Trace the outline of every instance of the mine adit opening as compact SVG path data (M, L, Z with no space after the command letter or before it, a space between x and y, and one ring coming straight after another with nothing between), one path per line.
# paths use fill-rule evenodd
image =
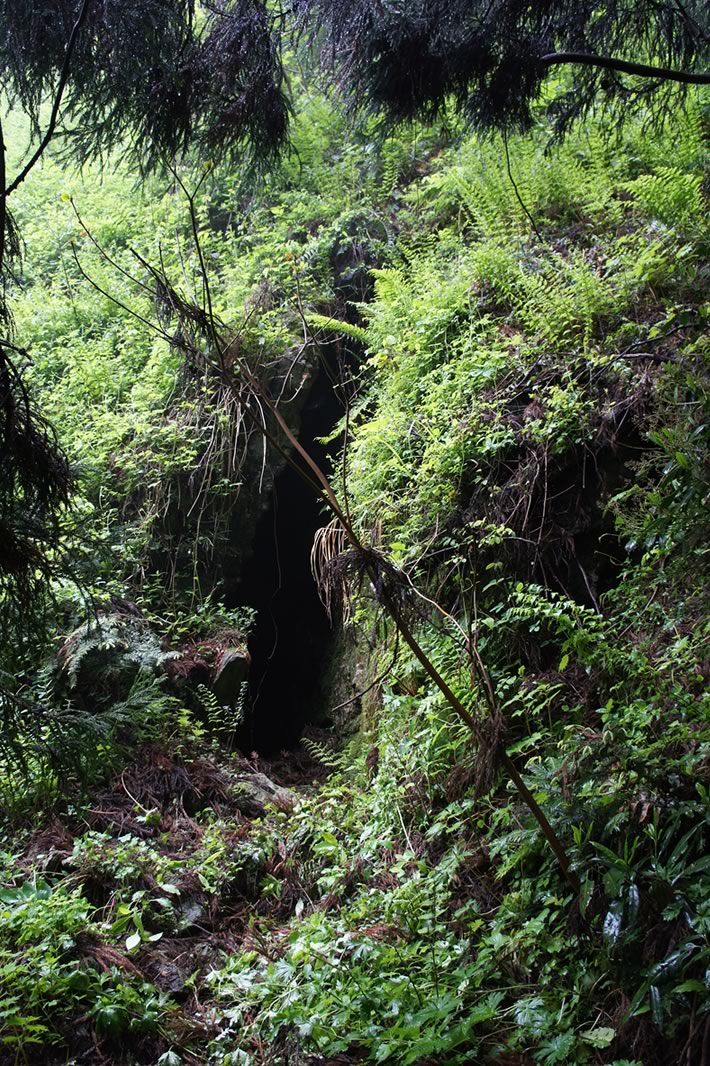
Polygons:
M257 523L252 553L234 590L239 603L257 609L257 620L248 642L251 657L248 717L238 739L241 749L267 755L296 746L306 724L324 719L328 709L324 702L323 679L333 650L334 634L310 570L310 555L315 531L329 521L321 499L290 464L285 464L277 474L268 504ZM317 372L301 417L299 441L326 473L329 469L336 443L326 446L318 439L331 433L343 411L338 391L322 365Z

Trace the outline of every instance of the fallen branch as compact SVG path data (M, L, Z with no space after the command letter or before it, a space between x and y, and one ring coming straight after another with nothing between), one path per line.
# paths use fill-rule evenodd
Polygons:
M238 336L223 336L224 327L212 313L213 301L205 257L201 246L194 193L189 193L176 175L176 180L186 196L207 309L189 305L176 293L172 304L176 315L186 314L193 329L196 325L214 348L213 357L200 352L200 357L223 383L233 389L242 404L243 411L254 423L255 427L322 499L340 525L344 539L350 547L353 559L372 584L381 605L394 623L398 634L407 645L454 712L477 738L480 733L479 724L457 696L417 639L402 609L403 597L395 592L402 587L399 571L377 552L362 543L348 515L340 505L328 477L291 430L275 401L240 354ZM531 812L557 860L566 879L576 893L580 888L580 881L573 869L564 846L502 745L493 753L505 770L523 802ZM492 716L502 721L502 713L490 675L477 650L470 645L469 649ZM291 448L289 453L243 400L245 391L268 411ZM149 273L160 280L166 293L174 292L169 280L152 266ZM117 299L113 301L145 324L146 320ZM180 347L184 349L187 342L182 338Z

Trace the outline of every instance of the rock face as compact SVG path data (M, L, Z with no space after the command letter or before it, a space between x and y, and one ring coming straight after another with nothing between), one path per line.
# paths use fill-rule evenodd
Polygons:
M292 810L296 803L296 795L290 790L277 785L261 771L250 774L235 774L234 781L233 795L235 805L239 811L248 817L253 818L263 816L267 804L275 805L283 810Z
M248 678L251 661L251 656L246 646L244 635L236 629L219 629L210 636L198 641L188 641L181 646L174 659L166 664L166 671L174 688L183 700L193 704L199 710L199 703L195 698L201 686L208 688L223 707L238 707L244 702L244 685Z
M118 701L126 700L140 672L157 678L165 672L170 680L172 690L187 700L202 684L211 689L220 705L235 707L243 700L243 686L248 677L251 659L242 635L237 630L223 630L200 642L187 645L176 651L164 651L158 637L137 611L117 611L103 613L95 620L80 627L67 637L58 655L57 686L59 691L81 707L100 709Z
M270 445L266 445L260 433L253 433L248 441L241 470L241 485L230 512L227 542L219 560L218 570L213 576L222 584L225 602L236 606L244 603L243 587L250 584L255 557L258 553L257 530L260 521L272 508L275 482L287 464L282 454ZM323 357L322 351L315 344L299 354L300 342L273 359L267 376L263 383L273 396L282 396L278 409L296 437L301 438L304 412L312 398ZM267 411L266 419L269 432L287 454L291 452L291 445L274 419Z
M211 682L212 690L219 702L223 705L234 705L239 701L242 686L247 678L252 657L243 645L224 649L218 656L213 667L213 676Z

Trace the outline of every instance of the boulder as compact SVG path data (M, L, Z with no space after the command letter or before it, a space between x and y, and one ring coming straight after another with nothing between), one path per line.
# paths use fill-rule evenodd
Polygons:
M239 774L234 776L233 800L235 805L240 812L250 818L259 817L264 814L267 805L275 805L283 810L291 810L296 804L296 795L290 790L277 785L261 772L257 772L250 774Z
M242 686L247 677L251 661L250 655L247 649L241 646L224 649L218 656L214 665L211 687L219 703L223 705L236 705L240 699Z

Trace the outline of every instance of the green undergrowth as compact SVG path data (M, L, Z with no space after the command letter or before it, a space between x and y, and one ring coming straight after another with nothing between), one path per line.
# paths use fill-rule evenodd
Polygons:
M233 322L246 314L244 349L267 364L311 329L350 352L358 389L341 430L347 434L336 479L358 532L394 567L384 570L427 654L476 722L475 737L459 720L377 607L374 589L355 583L347 631L359 689L357 730L348 742L305 742L312 761L298 766L296 795L256 816L239 813L232 775L256 769L210 745L206 728L156 685L91 747L107 765L92 777L90 803L74 796L53 828L53 852L9 838L0 894L0 1044L8 1062L95 1060L170 1066L326 1063L654 1066L700 1062L710 1033L710 720L707 696L708 307L708 111L700 98L663 134L634 122L612 137L600 117L550 151L544 130L509 142L511 179L502 142L412 134L377 145L312 98L297 121L297 152L258 196L225 175L210 176L199 209L218 313ZM187 603L165 597L161 523L193 469L210 469L209 498L232 497L237 486L224 466L226 409L186 378L170 346L80 281L71 241L85 269L151 318L153 298L116 271L137 269L130 248L166 256L188 293L195 273L176 190L147 187L145 213L120 209L111 187L87 175L81 188L50 163L33 182L21 207L32 263L15 314L35 360L32 375L83 479L75 535L85 576L97 593L135 596L156 628L186 636L220 609L199 594L197 539L218 552L224 529L208 509L185 542ZM565 879L528 807L503 770L504 750L562 843L580 891ZM143 746L144 762L130 763L126 737ZM62 192L83 203L81 227ZM97 539L114 553L111 564L96 555Z
M534 140L511 147L511 163L524 211L506 173L499 146L470 142L449 150L405 195L397 247L387 266L375 272L375 299L360 307L366 327L342 335L365 345L364 386L348 420L347 485L352 517L449 616L442 624L428 600L414 600L421 637L437 667L479 722L478 752L423 672L403 657L361 727L361 754L343 754L328 788L299 812L313 888L304 893L299 920L267 950L235 957L216 980L242 1049L251 1052L266 1033L285 1058L306 1049L327 1056L359 1048L367 1061L470 1061L671 1063L698 1048L709 1006L708 846L707 559L703 515L707 500L707 123L699 107L662 139L631 127L619 142L592 127L547 157ZM495 765L495 745L503 742L564 846L582 885L578 899L571 893L529 812ZM473 643L483 662L500 717L493 719L466 648ZM373 676L388 661L381 639ZM367 607L355 623L372 625Z
M394 239L390 220L397 177L425 164L438 134L410 131L381 148L369 127L351 129L319 94L302 89L293 146L278 168L255 187L240 173L187 161L178 172L140 182L123 164L91 165L73 174L50 151L18 193L13 208L26 246L13 304L15 333L28 354L27 376L74 467L79 491L65 523L76 580L99 601L125 594L127 581L143 609L157 613L163 625L168 612L197 615L215 586L219 557L230 550L228 516L238 501L243 476L235 457L246 448L248 433L230 408L230 393L211 381L208 364L194 364L170 341L181 332L149 267L162 270L184 301L198 306L206 298L199 272L200 253L209 267L211 308L253 366L276 367L285 354L291 362L303 341L303 312L315 304L347 310L347 299L364 295L370 283L368 269L382 261ZM7 134L11 159L24 147L28 135L20 115L10 114ZM68 615L82 616L70 582L58 593ZM199 251L193 236L187 195L194 195Z
M91 795L92 804L65 805L51 821L33 834L16 835L2 857L0 897L0 1062L83 1062L92 1055L121 1062L172 1063L170 1044L186 1043L197 1027L184 1005L202 971L222 958L224 943L230 943L230 922L243 923L239 901L259 885L266 856L264 834L255 826L253 833L229 801L230 777L241 761L220 771L209 758L185 717L175 732L194 754L181 758L179 745L145 749L137 765L125 763L119 776Z

